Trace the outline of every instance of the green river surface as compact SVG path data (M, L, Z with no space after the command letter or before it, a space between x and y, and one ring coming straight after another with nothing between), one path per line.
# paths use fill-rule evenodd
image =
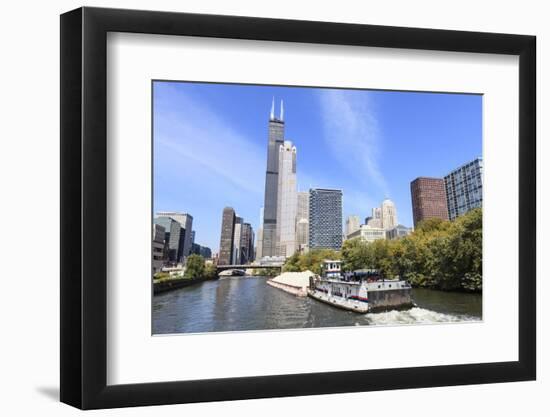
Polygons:
M409 310L362 314L341 310L319 302L308 297L296 297L266 284L267 277L246 276L244 277L230 277L206 282L153 296L152 304L152 334L161 334L216 332L276 329L291 329L346 326L420 324L478 321L482 320L482 294L448 292L426 289L413 289L413 298L417 306Z

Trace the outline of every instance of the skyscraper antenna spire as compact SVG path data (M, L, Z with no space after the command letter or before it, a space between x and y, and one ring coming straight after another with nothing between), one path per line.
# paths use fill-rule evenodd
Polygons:
M270 120L274 120L275 116L274 115L274 98L273 96L272 103L272 104L270 116Z
M283 101L281 98L280 113L280 120L283 121L284 119L284 114Z

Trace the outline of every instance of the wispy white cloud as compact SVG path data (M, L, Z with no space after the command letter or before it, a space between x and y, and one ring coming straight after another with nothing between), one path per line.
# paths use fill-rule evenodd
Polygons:
M174 210L190 212L194 216L193 226L197 233L196 240L201 244L211 247L214 252L218 250L221 222L221 214L224 206L231 206L248 221L255 222L263 202L266 151L264 145L265 137L252 138L238 129L239 123L220 114L200 97L195 97L184 91L175 89L169 85L163 85L162 89L174 89L155 96L154 140L155 182L155 211Z
M177 103L163 103L159 100L156 104L167 109L155 112L155 147L162 148L181 157L182 164L196 166L196 176L186 180L201 182L201 173L207 171L210 176L218 177L221 182L232 185L241 191L263 195L263 180L260 175L265 171L265 151L253 140L236 131L230 123L214 112L209 107L181 92L177 96Z
M389 187L379 166L382 145L380 128L369 95L364 92L326 89L319 92L320 103L323 115L324 133L324 139L329 148L347 171L355 178L362 189L371 191L374 187L378 192L377 194L389 195Z

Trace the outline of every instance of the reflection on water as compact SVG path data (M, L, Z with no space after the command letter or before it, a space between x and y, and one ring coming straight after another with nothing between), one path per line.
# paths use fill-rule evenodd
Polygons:
M476 321L481 320L482 310L482 298L480 294L451 293L424 289L413 289L413 295L417 307L404 311L393 311L361 315L331 307L307 297L303 298L293 296L266 284L264 277L230 277L203 283L158 295L153 297L153 334L212 332L244 330L285 329L363 325L384 325L445 322Z

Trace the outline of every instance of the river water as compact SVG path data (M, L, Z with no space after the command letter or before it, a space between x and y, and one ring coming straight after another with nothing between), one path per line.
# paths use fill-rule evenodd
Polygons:
M440 323L481 320L482 312L482 294L455 293L424 289L413 289L413 298L418 306L405 311L392 311L379 313L359 314L338 309L319 302L308 297L297 297L267 285L265 277L230 277L206 282L153 296L152 320L153 334L216 332L231 331L351 326L362 325L387 325L425 323Z

